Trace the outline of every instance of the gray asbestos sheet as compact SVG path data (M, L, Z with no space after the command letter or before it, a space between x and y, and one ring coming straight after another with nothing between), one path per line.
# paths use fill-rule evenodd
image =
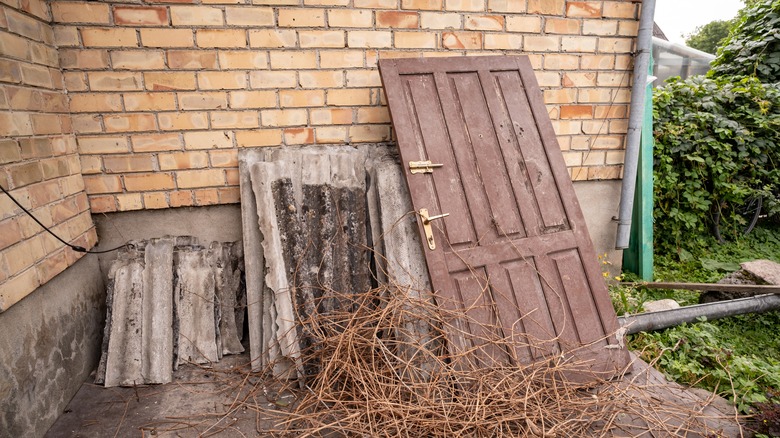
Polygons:
M174 263L176 274L174 293L175 318L178 329L177 344L177 355L174 367L186 362L204 363L219 361L216 338L216 314L214 302L215 281L214 274L207 260L206 253L202 247L194 246L176 248L174 255Z
M241 244L213 242L208 249L198 245L197 238L190 236L166 237L134 242L129 249L122 250L110 268L107 293L107 314L102 353L95 382L109 387L167 383L172 381L172 370L180 364L189 361L201 363L218 360L224 354L234 354L244 351L241 342L246 298L242 284L243 265Z
M428 277L416 226L416 221L397 159L387 145L369 145L358 147L314 147L243 150L239 153L250 344L250 351L254 370L258 371L273 363L276 376L316 372L316 370L302 370L298 358L306 348L316 348L306 336L306 318L313 315L350 306L349 294L369 290L376 275L382 282L390 278L410 293L423 298L430 297ZM424 322L409 321L411 331L419 333L419 342L426 343L428 330ZM372 258L378 272L371 272ZM379 253L374 258L371 246Z

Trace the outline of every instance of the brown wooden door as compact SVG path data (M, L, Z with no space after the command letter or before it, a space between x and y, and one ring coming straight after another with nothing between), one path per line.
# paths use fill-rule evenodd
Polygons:
M447 217L431 221L436 247L433 251L426 244L422 222L418 220L430 276L441 307L459 307L469 315L448 330L450 352L457 356L466 351L481 364L534 362L553 355L588 361L591 370L611 375L621 370L629 358L624 348L618 348L614 335L618 324L581 211L528 57L491 56L473 57L380 60L379 66L415 211L425 207L431 216L449 213ZM408 162L428 160L441 166L428 173L411 174ZM505 346L480 339L511 339Z

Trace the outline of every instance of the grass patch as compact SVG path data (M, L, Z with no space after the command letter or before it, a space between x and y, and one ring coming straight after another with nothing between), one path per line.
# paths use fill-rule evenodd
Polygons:
M766 436L775 436L772 427L778 427L780 407L780 339L776 334L780 331L780 311L756 315L745 315L713 321L704 321L694 324L689 324L651 333L639 333L629 337L629 348L638 352L645 361L657 360L657 367L669 378L679 383L714 391L733 402L742 413L755 414L757 418L777 418L768 422L758 421L755 427ZM714 241L694 253L682 250L675 254L656 254L655 276L658 281L702 282L715 282L730 272L739 269L739 263L756 259L769 259L780 263L780 226L772 225L759 228L749 235L733 242L719 244ZM697 304L699 292L671 290L647 290L639 288L612 286L611 291L614 306L619 314L638 312L646 301L668 298L674 299L682 305ZM626 280L633 280L628 274Z

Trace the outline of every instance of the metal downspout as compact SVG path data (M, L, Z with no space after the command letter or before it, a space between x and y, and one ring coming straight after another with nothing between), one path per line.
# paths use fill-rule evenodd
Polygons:
M645 102L645 94L647 83L647 71L652 49L652 35L654 24L655 0L643 0L637 42L637 54L634 69L626 150L624 162L624 173L621 193L616 240L616 249L626 249L629 245L632 214L636 185L639 153Z

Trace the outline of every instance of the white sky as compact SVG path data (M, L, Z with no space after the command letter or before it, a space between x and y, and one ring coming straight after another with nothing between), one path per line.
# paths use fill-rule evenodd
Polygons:
M655 21L661 28L669 40L673 42L684 43L682 35L692 32L695 28L715 20L732 19L743 6L741 0L656 0Z

